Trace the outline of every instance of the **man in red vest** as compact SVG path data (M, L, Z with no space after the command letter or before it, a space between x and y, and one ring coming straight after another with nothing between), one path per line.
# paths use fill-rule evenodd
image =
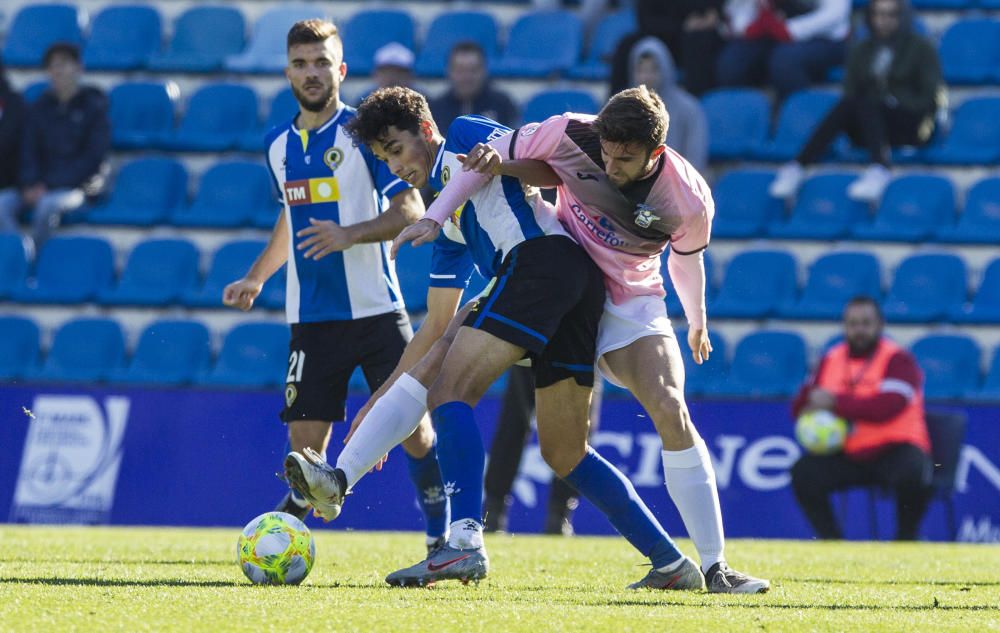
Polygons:
M843 536L829 502L830 493L852 487L877 485L894 492L897 499L897 540L915 540L918 535L919 524L928 504L933 466L930 456L930 444L924 418L923 375L913 356L883 335L884 320L878 304L869 297L856 297L847 304L844 314L845 340L831 348L823 357L813 377L800 391L792 405L793 418L809 410L827 410L848 420L851 426L842 452L831 455L804 454L791 470L792 488L803 511L821 539L839 539Z

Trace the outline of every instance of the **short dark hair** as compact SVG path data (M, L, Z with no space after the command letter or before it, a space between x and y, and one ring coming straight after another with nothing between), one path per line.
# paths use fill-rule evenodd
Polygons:
M407 87L395 86L375 90L363 100L357 109L355 115L346 125L347 131L353 138L355 143L370 145L374 142L381 142L385 137L391 125L417 135L422 121L428 121L436 127L426 99L423 95Z
M877 300L870 296L866 295L856 295L849 300L845 306L844 310L845 314L848 309L857 306L871 306L875 311L880 321L884 321L883 313L880 305Z
M479 43L472 40L463 40L456 43L451 49L449 55L449 60L458 54L465 53L474 53L476 54L485 61L485 52Z
M602 140L622 144L639 143L650 152L660 145L664 144L669 124L669 117L662 100L655 92L643 85L636 88L631 88L615 94L601 110L593 124L595 130Z
M48 47L43 56L43 67L48 67L53 57L57 55L63 55L71 58L74 62L79 63L81 58L79 47L75 44L70 42L57 42Z
M287 36L287 50L295 45L304 44L321 43L330 38L335 38L335 47L338 51L341 61L343 57L343 45L338 28L333 22L318 17L297 22L289 30Z

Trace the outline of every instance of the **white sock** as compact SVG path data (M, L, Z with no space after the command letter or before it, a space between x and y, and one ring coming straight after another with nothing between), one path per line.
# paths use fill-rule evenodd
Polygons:
M682 556L681 558L674 562L670 564L656 569L656 571L663 573L669 573L678 569L685 563L686 557Z
M483 526L478 522L472 519L461 519L451 523L449 530L448 544L452 547L459 549L477 549L484 547L483 530Z
M349 488L353 487L378 461L385 454L412 434L426 413L427 389L409 374L403 373L396 381L371 408L364 420L338 457L336 467L341 469L345 474Z
M690 537L699 553L702 569L706 570L716 563L724 560L724 537L721 513L713 465L706 445L701 437L696 437L694 447L680 451L662 451L662 459L667 490L681 516Z

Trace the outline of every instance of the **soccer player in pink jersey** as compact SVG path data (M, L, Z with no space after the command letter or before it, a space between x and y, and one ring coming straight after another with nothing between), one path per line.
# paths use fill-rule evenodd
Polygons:
M701 364L712 351L707 329L703 253L709 242L714 205L708 184L684 158L664 145L669 119L661 98L643 86L615 94L596 117L569 113L525 126L503 137L470 150L461 175L457 175L420 222L403 231L395 242L423 243L424 232L432 230L438 215L454 208L481 183L480 173L504 174L504 161L530 159L545 161L561 179L557 207L562 223L604 271L608 296L598 338L599 368L610 381L630 389L650 415L663 443L662 459L667 488L699 553L710 592L755 593L767 591L770 583L728 568L724 556L724 536L714 470L708 449L692 422L683 394L684 370L680 349L666 312L660 257L668 245L673 252L668 261L668 270L689 322L688 342L695 362Z

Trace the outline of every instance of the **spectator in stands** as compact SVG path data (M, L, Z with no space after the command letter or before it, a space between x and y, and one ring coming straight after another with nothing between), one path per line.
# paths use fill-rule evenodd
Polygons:
M413 71L415 57L413 52L404 45L397 42L390 42L376 50L373 59L373 70L372 75L374 82L362 91L357 103L379 88L399 86L409 87L419 91L415 84L415 79Z
M946 107L946 96L936 49L930 41L913 31L909 5L906 0L873 0L867 10L867 20L871 35L854 46L848 58L842 98L816 129L794 161L783 166L771 186L771 194L782 199L794 195L803 177L803 166L818 162L839 133L846 131L853 143L866 149L872 163L860 178L849 186L847 194L852 198L870 202L878 199L890 179L891 147L905 145L922 145L929 140L934 130L937 110Z
M4 198L0 213L3 224L13 222L20 209L34 209L32 239L37 249L59 222L62 215L75 210L83 205L87 196L98 194L103 186L107 168L106 160L110 146L110 133L107 99L99 89L80 85L81 68L79 47L66 43L56 43L47 50L43 58L50 86L31 107L22 139L20 172L19 176L20 196Z
M670 121L667 144L681 154L699 171L704 171L708 164L708 134L706 117L699 101L678 85L674 60L666 46L656 37L647 37L635 44L630 55L630 88L645 85L659 94L667 109Z
M757 85L765 82L776 90L780 99L813 83L825 80L829 70L843 62L850 25L851 0L729 0L726 6L732 38L724 45L717 59L716 76L719 86Z
M513 99L504 91L494 88L489 80L485 54L482 48L475 42L467 41L456 44L450 52L447 69L449 87L446 92L434 99L429 100L430 108L442 134L446 135L451 122L457 117L470 114L478 114L489 118L508 126L517 125L518 111Z
M840 539L843 533L832 512L829 496L832 492L858 486L878 485L894 491L897 499L897 540L917 539L920 523L930 498L933 466L930 456L930 443L924 417L923 376L914 356L883 335L883 316L877 303L869 297L856 297L847 304L844 314L845 340L832 348L824 355L814 376L800 391L792 406L793 416L812 410L828 410L850 421L851 427L842 452L830 455L804 454L791 469L792 488L803 511L821 539Z
M9 84L2 61L0 61L0 209L16 208L19 203L18 179L21 136L27 114L22 97ZM0 232L17 232L17 224L13 212L9 213L0 213Z

